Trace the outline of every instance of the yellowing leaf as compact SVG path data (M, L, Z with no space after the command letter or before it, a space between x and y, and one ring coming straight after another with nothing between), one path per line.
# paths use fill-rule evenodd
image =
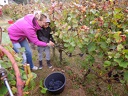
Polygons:
M113 36L115 39L117 43L121 41L122 39L120 35L121 33L121 31L117 31L119 32L115 32L114 36Z
M117 50L120 51L125 47L121 44L120 43L117 47Z

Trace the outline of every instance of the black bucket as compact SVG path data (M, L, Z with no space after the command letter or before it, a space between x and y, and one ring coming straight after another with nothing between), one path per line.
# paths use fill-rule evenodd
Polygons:
M48 91L54 94L60 94L61 92L63 92L66 83L66 79L63 73L60 72L55 72L47 76L44 81L44 87L47 88ZM51 83L52 83L52 84ZM51 85L50 84L51 84ZM58 85L57 84L58 84ZM56 86L57 85L57 86ZM56 88L55 88L56 87Z

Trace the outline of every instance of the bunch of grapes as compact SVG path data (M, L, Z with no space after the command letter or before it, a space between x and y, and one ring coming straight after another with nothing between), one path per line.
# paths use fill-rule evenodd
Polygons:
M63 82L58 80L56 82L53 78L49 83L49 85L48 89L53 90L59 89L63 84Z

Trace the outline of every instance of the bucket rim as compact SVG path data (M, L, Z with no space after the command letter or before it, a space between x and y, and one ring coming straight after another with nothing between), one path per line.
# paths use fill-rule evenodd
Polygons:
M61 89L65 86L66 82L66 78L64 74L61 72L53 72L47 76L44 80L44 87L47 88L48 91L55 92ZM63 75L65 80L65 81L61 87L55 90L51 90L46 87L45 83L47 78L51 75L56 74L54 73L58 73Z

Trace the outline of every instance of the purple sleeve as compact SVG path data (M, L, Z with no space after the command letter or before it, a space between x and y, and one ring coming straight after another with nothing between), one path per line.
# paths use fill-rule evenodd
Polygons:
M25 33L30 42L31 42L38 46L47 46L47 43L43 42L38 40L36 33L34 29L30 29L26 31L25 32Z

